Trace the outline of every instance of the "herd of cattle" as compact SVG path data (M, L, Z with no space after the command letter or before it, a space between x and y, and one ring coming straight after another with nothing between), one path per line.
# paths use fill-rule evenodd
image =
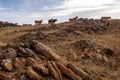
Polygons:
M13 26L21 26L19 25L16 23L10 23L6 21L5 22L1 21L0 22L0 27ZM68 18L69 22L76 22L77 20L83 19L84 20L88 19L86 20L90 20L87 18L80 18L78 19L78 16L77 16L73 18L69 18L69 20ZM59 20L55 19L52 18L48 20L48 24L53 25L54 25L56 21L57 21ZM35 20L35 25L38 26L36 25L41 25L43 20ZM112 18L110 17L101 17L101 20L106 20L107 19L108 20ZM32 26L32 24L23 24L22 26Z

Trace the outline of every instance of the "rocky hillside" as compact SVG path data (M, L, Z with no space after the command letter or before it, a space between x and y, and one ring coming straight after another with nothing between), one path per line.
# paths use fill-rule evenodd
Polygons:
M119 80L120 72L120 22L115 20L110 20L106 21L102 20L84 19L79 19L78 21L71 23L69 22L61 23L54 25L46 25L48 24L37 26L9 27L1 28L0 31L0 46L1 44L0 51L0 80Z

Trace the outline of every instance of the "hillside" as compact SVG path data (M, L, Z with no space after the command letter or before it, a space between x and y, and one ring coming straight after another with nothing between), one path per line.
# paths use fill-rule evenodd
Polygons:
M85 20L79 19L78 21L71 23L70 22L60 23L53 25L46 24L42 24L38 26L31 26L13 27L9 26L2 28L0 28L0 63L1 61L0 68L0 80L8 80L6 79L15 80L67 80L72 80L70 79L77 80L119 80L120 72L120 24L120 20L109 20L105 21L97 20ZM38 54L37 57L38 58L32 57L36 55L31 55L29 51L27 52L26 53L26 49L31 49L34 53ZM51 52L50 52L51 55L48 54L47 55L47 50L48 49L44 50L45 46L49 47ZM38 43L41 43L45 45L43 48L39 46L43 46ZM58 56L61 58L57 59L56 60L57 56ZM56 53L53 56L52 53ZM43 53L42 55L39 53ZM10 55L13 54L14 56ZM54 59L55 58L55 60L51 60ZM78 74L80 73L81 75ZM49 48L48 51L49 52Z

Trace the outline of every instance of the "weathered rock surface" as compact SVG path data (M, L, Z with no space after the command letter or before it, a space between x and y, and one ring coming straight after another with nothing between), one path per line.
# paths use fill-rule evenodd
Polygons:
M33 66L35 70L39 71L40 72L44 75L49 75L49 71L44 65L39 63L35 63Z
M11 48L8 48L7 52L5 54L5 58L8 58L6 59L11 58L12 59L16 57L17 55L17 51L16 53L15 49Z
M10 71L12 71L13 68L12 61L11 59L3 59L1 64L5 70Z
M73 72L62 64L58 62L56 62L57 67L60 69L61 73L63 73L70 77L71 78L75 80L82 80L82 78L78 76Z
M33 67L27 67L27 74L29 77L30 78L33 80L43 80L43 78L36 72L31 68Z
M55 62L49 62L48 60L48 68L50 71L50 72L55 79L58 80L63 80L62 75L60 71L56 65Z
M84 80L91 80L90 76L84 71L76 66L72 64L68 64L68 68L69 68L75 73L79 76Z
M0 71L0 80L12 80L12 76L8 73L3 71Z
M19 69L23 69L25 67L25 63L19 58L15 58L15 60L14 64L15 68Z
M53 51L48 47L41 43L37 41L33 40L31 46L33 47L31 48L35 48L34 49L39 55L43 55L47 58L51 60L56 60L60 58L60 56L59 56Z

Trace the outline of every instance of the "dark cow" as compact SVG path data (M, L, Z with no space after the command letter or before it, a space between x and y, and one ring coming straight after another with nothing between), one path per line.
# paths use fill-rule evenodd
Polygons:
M77 16L73 18L69 18L69 21L72 22L76 22L78 18L78 16Z
M53 24L58 20L56 19L52 19L54 18L48 20L48 24L54 25Z

